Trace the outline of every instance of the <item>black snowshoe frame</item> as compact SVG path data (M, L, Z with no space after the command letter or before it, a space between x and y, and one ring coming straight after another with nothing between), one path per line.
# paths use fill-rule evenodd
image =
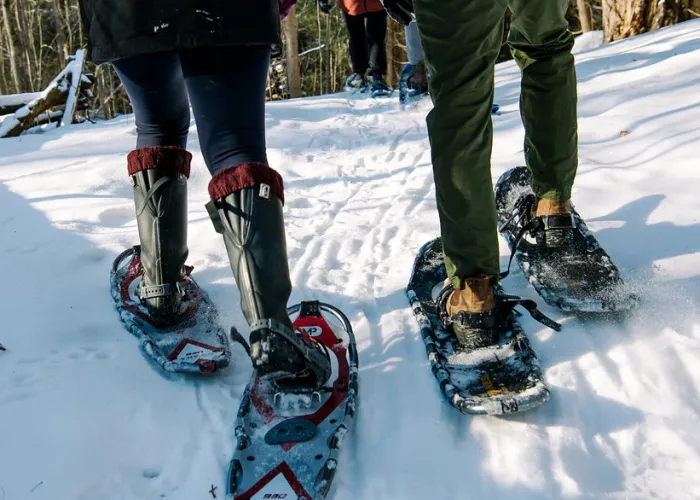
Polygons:
M441 238L437 238L423 245L418 254L406 292L413 312L419 324L421 337L424 343L432 371L438 382L441 391L452 406L465 414L485 414L498 415L525 411L537 407L548 400L550 393L543 381L538 359L514 314L510 315L510 328L503 336L497 346L475 350L464 355L453 333L447 330L441 321L438 301L433 296L433 290L446 279ZM473 355L480 359L474 363L460 364L460 357ZM496 293L503 293L499 286Z
M536 218L529 218L525 213L531 206L529 202L535 197L531 187L532 175L527 167L516 167L503 174L497 183L495 193L499 230L506 240L511 251L508 269L500 275L502 280L507 275L514 257L524 275L547 304L565 311L579 313L606 313L630 311L638 306L639 298L627 288L616 265L600 245L572 204L570 205L573 236L573 241L564 245L560 250L526 242L529 231L543 227L544 222ZM566 265L578 277L557 275L556 268L564 269ZM579 249L577 260L572 260L577 254L566 255L567 244ZM553 229L565 229L568 225L554 217L559 226ZM518 201L512 202L516 196ZM558 283L563 279L567 281Z

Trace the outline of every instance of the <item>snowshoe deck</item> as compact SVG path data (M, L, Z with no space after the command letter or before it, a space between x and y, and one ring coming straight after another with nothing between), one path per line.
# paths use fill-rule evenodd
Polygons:
M295 332L314 338L328 349L333 365L333 374L323 390L314 392L280 393L269 383L254 374L245 391L236 424L237 448L230 466L228 496L237 500L252 500L274 498L309 500L324 499L329 492L337 467L339 450L344 437L350 431L355 412L358 387L358 357L350 321L335 307L317 302L303 302L289 309L290 316L299 313L294 323ZM334 329L322 314L322 310L334 318Z
M136 246L123 252L115 259L111 273L111 293L121 320L127 329L139 339L141 349L150 361L168 372L199 373L210 373L229 365L230 353L225 331L217 324L217 310L207 295L197 284L191 276L185 277L188 283L187 298L183 306L182 321L172 326L160 327L155 325L138 297L138 289L143 273L139 255L140 247Z
M571 209L575 228L573 245L549 250L523 238L515 250L515 258L526 278L549 305L566 311L600 313L629 311L638 305L638 298L630 292L623 281L619 270L588 228L572 204ZM532 176L527 167L517 167L503 174L498 181L495 190L499 229L506 239L512 252L523 224L506 224L513 214L513 207L522 197L533 193L531 186Z
M543 381L538 359L530 346L529 340L513 314L510 329L497 346L478 349L466 352L461 349L453 333L446 330L440 321L436 297L446 278L441 239L437 238L424 245L418 253L407 290L407 296L419 325L433 374L438 381L441 390L450 403L461 412L467 414L489 414L493 415L520 412L539 406L548 400L550 393Z

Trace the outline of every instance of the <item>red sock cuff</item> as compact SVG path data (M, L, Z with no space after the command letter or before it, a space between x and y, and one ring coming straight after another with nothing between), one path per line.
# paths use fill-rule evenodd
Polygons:
M166 147L151 147L141 148L133 151L127 156L128 164L128 170L129 176L133 175L138 172L149 169L159 168L172 173L182 173L189 179L192 155L184 149L172 146Z
M254 188L262 184L270 185L270 189L284 204L284 192L283 181L281 175L266 164L262 163L246 163L239 165L227 168L214 175L209 184L209 193L212 200L215 201L225 197L230 194L248 188Z

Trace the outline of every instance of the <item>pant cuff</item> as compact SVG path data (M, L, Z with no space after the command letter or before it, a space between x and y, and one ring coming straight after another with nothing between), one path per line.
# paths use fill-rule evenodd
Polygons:
M562 190L554 189L550 187L539 184L533 183L533 190L535 194L538 198L561 202L569 201L571 197L571 190Z

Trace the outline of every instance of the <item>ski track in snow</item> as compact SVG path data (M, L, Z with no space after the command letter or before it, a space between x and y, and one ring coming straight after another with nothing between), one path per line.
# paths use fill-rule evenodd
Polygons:
M269 159L285 178L287 239L294 290L290 303L316 298L342 307L354 324L360 356L360 405L354 429L344 443L333 499L700 499L700 316L697 311L700 297L700 169L700 20L578 54L580 137L580 167L573 197L578 209L644 301L639 311L621 320L578 319L546 307L517 271L503 283L508 291L536 299L546 313L565 323L558 334L525 317L523 323L541 360L553 396L549 404L528 413L503 418L462 416L441 398L404 293L416 251L439 231L425 119L429 100L402 112L395 98L378 101L347 93L271 104L267 108ZM88 124L0 141L0 253L4 262L0 340L8 351L0 353L0 499L205 499L212 484L223 497L227 468L234 449L233 423L251 367L241 348L234 347L233 368L206 380L161 376L141 357L136 340L121 328L108 291L109 265L120 251L138 241L124 156L135 144L133 116L95 125ZM221 237L214 232L204 208L208 178L193 125L189 143L195 157L190 185L189 263L195 266L195 277L220 307L222 323L246 330ZM493 178L522 162L522 127L518 112L519 72L512 62L498 66ZM506 263L507 245L501 241L502 265Z

